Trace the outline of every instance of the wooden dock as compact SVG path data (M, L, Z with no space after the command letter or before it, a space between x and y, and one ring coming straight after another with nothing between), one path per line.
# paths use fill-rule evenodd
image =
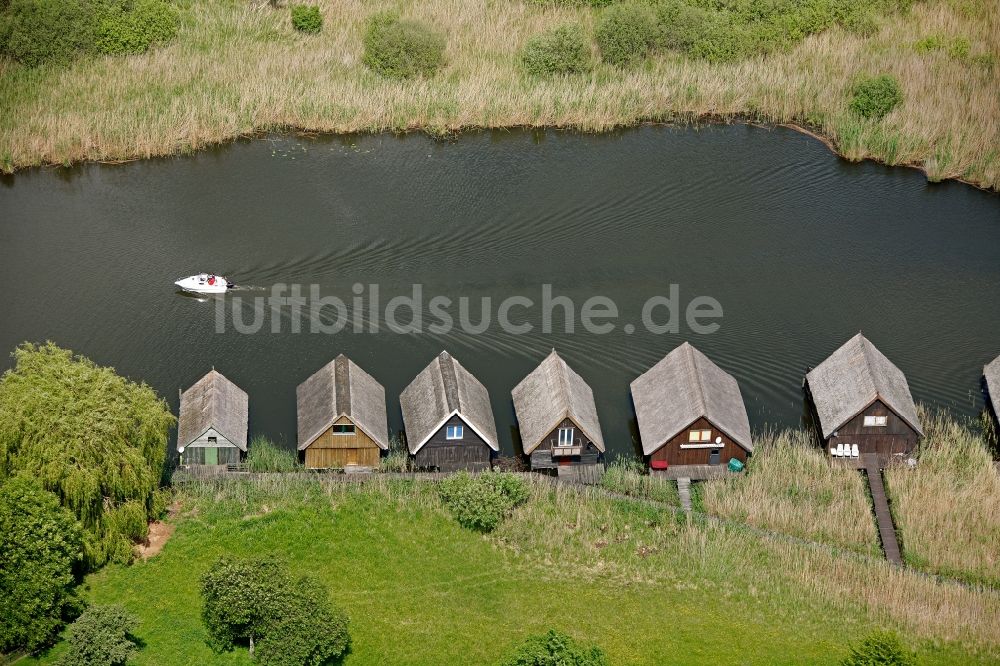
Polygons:
M880 463L876 455L863 455L861 460L865 463L863 467L867 476L882 546L886 559L893 564L899 565L903 564L900 550L884 484Z

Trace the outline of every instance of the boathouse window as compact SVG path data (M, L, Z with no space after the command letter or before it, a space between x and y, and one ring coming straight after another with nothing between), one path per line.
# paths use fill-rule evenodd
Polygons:
M211 445L217 445L217 437L213 436L209 436L208 439L208 443Z
M864 426L868 427L879 426L887 426L887 416L864 416Z
M355 428L354 424L335 424L333 427L333 433L339 435L351 435L355 434Z
M446 429L446 439L453 440L462 439L464 432L464 427L461 425L449 425Z
M560 428L558 432L558 446L563 447L572 446L574 438L574 428Z
M689 433L689 442L707 442L711 441L711 430L691 430Z

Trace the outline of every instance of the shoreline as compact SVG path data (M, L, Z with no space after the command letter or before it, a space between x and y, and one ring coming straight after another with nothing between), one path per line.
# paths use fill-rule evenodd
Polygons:
M414 124L403 129L379 128L345 131L314 129L305 126L285 125L236 134L214 141L207 141L192 148L142 155L102 158L84 158L61 162L51 161L33 164L15 165L12 171L0 170L0 179L14 179L18 174L35 169L71 169L89 164L122 165L149 160L184 157L215 149L223 148L240 141L256 141L273 134L311 138L390 134L398 136L413 133L420 133L434 139L445 140L456 140L463 134L490 131L534 130L568 132L584 135L597 135L650 126L690 128L707 125L746 125L768 130L778 128L788 129L822 143L836 158L852 163L872 162L886 167L914 169L922 173L930 185L949 182L957 182L991 194L1000 194L1000 184L992 186L957 176L946 177L936 181L930 179L927 168L919 162L890 163L875 156L869 155L853 160L841 150L832 138L823 134L821 129L792 121L770 121L752 117L747 114L734 114L728 115L709 113L686 117L679 113L676 118L668 120L654 118L642 119L632 123L615 124L599 130L586 129L573 125L542 125L520 124L491 126L473 125L438 131L429 126Z

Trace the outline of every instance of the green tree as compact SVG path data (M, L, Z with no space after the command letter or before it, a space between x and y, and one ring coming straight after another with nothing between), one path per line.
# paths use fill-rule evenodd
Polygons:
M551 630L545 634L529 637L508 656L501 661L501 666L608 666L608 659L599 647L580 644L566 634Z
M597 25L595 32L595 38L605 61L615 65L626 65L634 63L647 55L659 35L655 13L649 6L637 4L623 4L612 6L605 11Z
M557 27L530 38L525 44L521 52L522 65L527 72L535 75L558 74L568 74L586 71L590 68L590 51L580 25L571 24Z
M496 528L513 509L527 501L529 494L528 487L524 480L516 474L504 472L491 472L473 476L466 472L460 472L443 480L438 486L441 498L460 524L468 528L483 532L489 532Z
M12 0L7 10L8 32L6 50L16 60L31 67L51 62L65 64L72 60L78 53L89 50L93 46L96 23L94 3L87 0Z
M343 655L350 642L347 616L330 602L321 584L307 577L292 577L279 561L269 558L246 559L222 558L202 576L203 620L209 632L212 647L218 651L232 650L238 645L248 645L258 662L271 666L319 665Z
M37 479L77 516L87 532L85 551L87 563L93 566L109 561L127 561L132 557L131 542L145 536L146 519L154 508L154 493L160 485L169 429L175 421L165 402L144 384L137 384L51 343L38 346L26 343L14 350L15 366L0 378L0 480L23 472Z
M915 656L903 646L895 633L877 630L865 637L858 646L852 646L850 653L842 662L842 666L914 666L916 662Z
M118 605L91 606L68 628L68 637L69 650L58 660L58 666L124 666L130 658L138 652L137 640L131 635L139 625L139 619Z
M71 512L61 506L55 495L46 491L33 479L18 477L0 484L0 652L22 649L34 650L50 642L61 628L68 616L80 608L75 594L76 577L73 571L82 558L83 543L80 527Z

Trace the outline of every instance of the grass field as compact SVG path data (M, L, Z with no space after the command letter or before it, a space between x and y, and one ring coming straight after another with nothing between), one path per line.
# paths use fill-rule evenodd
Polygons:
M830 465L822 450L818 448L810 435L801 431L759 434L745 475L702 484L702 500L708 513L811 540L838 546L869 555L880 556L881 550L864 478L855 470Z
M924 0L904 12L878 17L874 34L860 36L837 27L809 37L788 50L733 63L715 64L669 52L656 54L640 66L622 70L603 63L587 74L533 79L519 68L518 52L525 41L542 30L574 21L592 29L600 11L583 6L509 0L491 2L459 0L318 0L326 23L321 34L306 37L292 31L286 6L274 10L265 0L184 0L180 33L172 44L140 56L85 59L68 68L27 69L0 59L0 168L8 171L36 164L136 158L187 151L238 136L285 127L335 132L423 129L436 134L471 127L552 126L597 130L635 122L742 116L765 122L805 124L830 140L848 159L876 158L890 164L920 165L932 180L960 178L994 188L1000 185L1000 70L1000 5L993 0ZM362 24L372 12L390 7L400 9L404 17L428 21L447 33L446 67L431 78L402 82L380 78L361 65ZM904 102L881 121L861 121L848 111L849 90L860 75L896 75L903 89Z
M885 477L897 528L902 535L904 560L911 565L960 579L1000 587L1000 479L985 441L977 427L961 424L945 413L922 412L925 436L921 443L920 464L913 470L903 468L886 470Z
M123 603L143 620L137 635L146 643L137 664L248 664L244 651L219 655L210 652L201 619L197 577L221 554L276 553L298 570L316 575L351 616L352 649L346 664L490 664L523 636L553 627L602 645L613 664L838 663L850 644L875 627L895 627L926 665L1000 661L1000 595L944 584L873 561L835 556L826 549L763 539L742 531L678 521L674 513L608 499L598 493L533 483L532 498L492 535L484 536L460 528L441 506L432 485L380 480L361 487L311 480L227 481L190 487L182 492L176 532L158 557L128 567L110 566L86 579L86 596L95 603ZM39 660L45 664L60 654L59 646Z

